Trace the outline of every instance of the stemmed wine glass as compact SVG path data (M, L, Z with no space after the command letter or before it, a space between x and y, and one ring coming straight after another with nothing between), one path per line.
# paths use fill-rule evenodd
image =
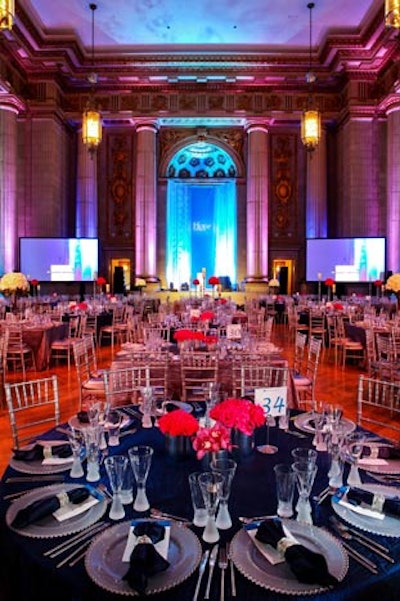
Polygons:
M350 432L346 437L345 441L347 453L349 459L351 463L350 470L347 479L347 485L355 487L359 486L362 484L358 469L358 461L362 455L365 439L365 435L361 432Z
M105 458L105 466L112 490L113 494L113 499L109 514L110 519L114 520L118 520L125 517L125 511L121 497L121 491L126 471L128 467L128 458L121 455L116 455Z
M212 472L221 474L223 477L223 483L219 506L216 518L216 527L222 529L228 529L232 526L232 522L228 506L228 502L231 490L231 484L237 468L237 464L234 460L227 458L213 460L210 465Z
M293 463L292 468L296 475L297 486L299 494L299 500L296 507L297 513L296 520L303 523L312 525L312 510L309 498L314 482L317 471L317 466L312 462L300 462L302 461Z
M220 537L215 518L218 504L222 495L223 483L223 477L221 474L214 472L206 472L199 475L199 481L208 515L206 525L202 537L205 542L214 543L218 541Z
M137 490L135 499L133 509L139 512L143 512L149 509L150 507L146 492L146 484L151 464L154 451L152 447L141 445L128 449L128 453L137 486Z

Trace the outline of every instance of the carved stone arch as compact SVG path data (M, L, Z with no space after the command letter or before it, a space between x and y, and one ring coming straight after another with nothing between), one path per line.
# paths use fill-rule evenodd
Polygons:
M199 141L199 133L203 128L196 129L196 131L176 128L177 129L161 129L159 133L160 150L159 171L158 175L162 178L169 178L168 167L175 156L189 146ZM206 142L219 148L230 157L235 168L234 179L244 178L245 170L243 156L241 156L240 150L243 146L238 136L244 136L243 130L236 127L234 137L231 130L227 127L225 135L221 135L222 129L218 130L218 135L213 134L212 129L206 131Z

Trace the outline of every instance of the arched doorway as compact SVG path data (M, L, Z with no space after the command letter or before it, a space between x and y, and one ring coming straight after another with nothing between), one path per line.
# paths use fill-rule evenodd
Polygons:
M230 155L222 147L201 139L180 149L170 160L167 170L166 255L166 277L168 282L178 288L191 282L204 269L208 277L214 275L223 279L227 286L237 284L237 210L236 185L237 169Z

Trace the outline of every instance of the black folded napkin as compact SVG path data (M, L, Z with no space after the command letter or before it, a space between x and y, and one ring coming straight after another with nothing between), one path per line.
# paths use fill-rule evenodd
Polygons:
M65 500L73 504L79 504L86 500L89 497L90 493L89 489L85 487L80 487L67 492L62 490L58 495L53 495L36 501L19 511L12 522L11 526L18 529L24 528L52 514L64 504L62 498L65 494Z
M289 542L285 544L285 540L289 541L284 532L281 522L275 519L269 519L262 522L258 528L256 535L256 539L263 543L268 544L275 548L281 547L286 561L299 582L310 584L319 584L323 586L332 586L338 583L337 579L329 573L327 564L324 556L309 549L298 543L293 543Z
M364 447L362 456L363 458L373 456L374 458L389 459L400 459L400 446L381 445L377 446L371 446L365 445Z
M383 498L381 495L361 489L355 488L351 488L346 492L347 501L356 503L358 505L364 503L374 509L386 515L398 518L400 517L400 497L390 498Z
M133 532L138 538L143 537L143 542L138 542L132 552L130 558L130 566L123 579L127 581L130 587L138 592L140 595L145 594L148 582L148 578L158 573L166 570L170 565L168 561L161 556L155 548L154 545L163 539L165 535L165 527L160 524L152 522L141 522L135 526Z
M77 416L79 423L83 424L87 424L89 423L89 419L88 412L86 411L81 411L77 413Z
M36 444L33 448L28 450L18 449L13 449L13 457L15 460L28 461L42 460L45 456L45 451L46 447L42 445ZM51 456L56 457L63 458L67 458L72 456L72 451L70 445L65 443L58 445L50 445L46 448L51 448Z

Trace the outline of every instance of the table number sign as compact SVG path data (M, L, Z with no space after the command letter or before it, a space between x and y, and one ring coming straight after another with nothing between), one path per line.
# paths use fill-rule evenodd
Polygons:
M226 338L229 340L240 340L242 335L242 329L241 324L227 324L226 329Z
M287 386L281 387L259 388L255 388L255 404L262 407L266 417L276 417L286 415L287 409Z

